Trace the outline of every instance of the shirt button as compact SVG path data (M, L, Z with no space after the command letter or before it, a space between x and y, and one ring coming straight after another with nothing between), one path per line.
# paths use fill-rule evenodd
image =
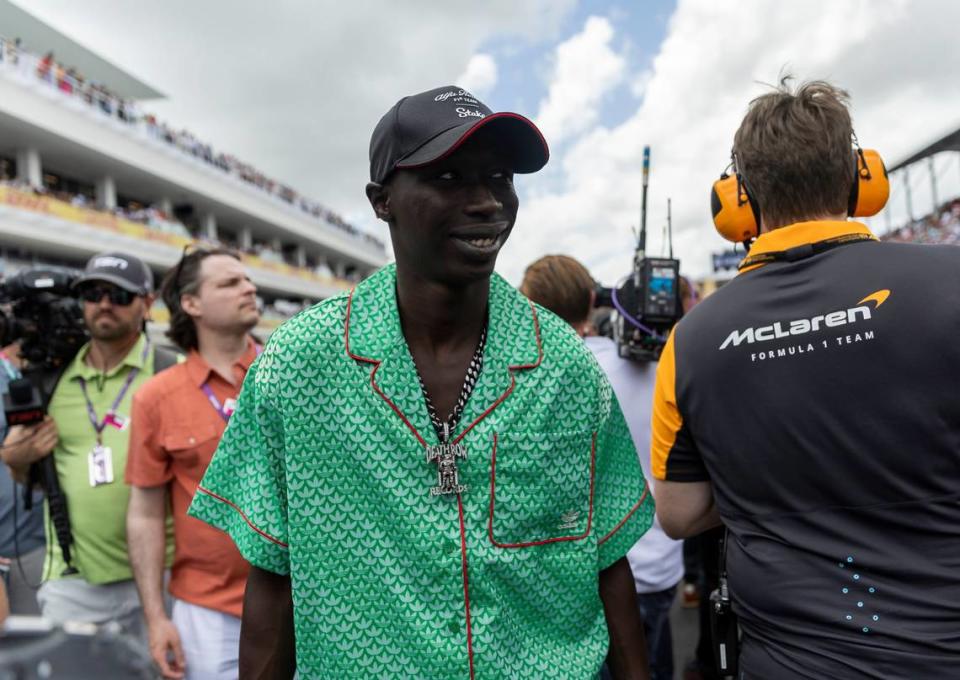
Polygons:
M196 442L195 438L194 437L190 437L188 441L189 441L190 444L195 444Z
M459 622L455 621L451 621L448 625L449 630L453 634L459 634L460 630L460 626Z

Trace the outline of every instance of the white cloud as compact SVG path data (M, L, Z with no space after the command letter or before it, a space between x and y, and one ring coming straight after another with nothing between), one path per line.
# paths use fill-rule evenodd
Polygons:
M536 120L548 140L555 146L569 136L581 132L595 123L603 96L622 81L625 70L625 59L612 50L610 43L614 35L614 28L608 19L594 16L587 19L582 31L557 46L547 97L540 104Z
M641 98L645 93L653 74L650 70L644 70L636 76L631 79L630 84L631 93L637 98Z
M121 0L17 0L26 10L167 94L168 100L148 103L146 108L178 127L183 127L345 215L367 216L359 225L383 236L386 230L373 217L362 191L368 178L367 150L371 132L382 114L400 97L454 81L464 64L491 39L524 46L556 42L561 24L575 6L575 0L488 0L484 3L447 3L439 8L433 0L394 2L311 2L276 0L267 10L259 3L224 0L170 0L160 3L132 3ZM508 108L499 102L487 102L495 108Z
M453 83L462 87L481 99L489 95L497 83L498 75L497 63L491 54L479 53L471 57L464 71Z
M630 227L639 223L642 145L652 145L647 252L660 253L667 196L673 199L675 248L686 271L702 276L710 267L709 255L728 246L713 230L708 198L711 184L727 163L733 135L751 99L766 90L759 82L773 83L784 66L801 79L826 78L850 91L856 130L863 144L880 150L890 165L960 124L960 88L955 65L960 62L960 43L953 34L960 19L960 4L949 2L909 3L904 0L882 0L839 3L827 0L771 5L764 0L746 0L733 6L706 0L681 0L653 65L639 110L616 127L593 126L575 138L563 154L552 159L552 175L517 179L524 197L515 233L500 259L500 269L511 281L518 282L527 263L545 253L567 253L580 257L603 281L611 283L630 268L633 240ZM916 214L930 210L927 178L916 179L919 171L911 174ZM937 161L953 187L939 186L941 201L960 192L950 165L959 163L955 155ZM890 209L895 223L903 218L903 192L895 180ZM875 228L883 227L886 217L874 218Z

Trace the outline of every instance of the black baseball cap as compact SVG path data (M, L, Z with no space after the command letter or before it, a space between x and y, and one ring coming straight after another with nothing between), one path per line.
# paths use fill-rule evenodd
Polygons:
M425 166L440 160L452 153L473 134L482 128L489 130L507 142L507 147L512 153L512 171L519 173L531 173L540 170L549 160L549 148L543 136L533 122L521 115L509 112L495 113L465 89L455 86L445 86L402 98L381 119L374 130L370 145L370 177L372 182L381 183L396 169Z
M154 284L152 272L146 264L138 258L124 253L114 252L107 252L95 255L89 260L83 273L73 284L75 288L89 282L96 281L104 281L139 295L146 295L152 293Z

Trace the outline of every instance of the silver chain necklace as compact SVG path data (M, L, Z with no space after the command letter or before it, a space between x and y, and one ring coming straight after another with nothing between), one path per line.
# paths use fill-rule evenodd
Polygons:
M426 446L426 460L437 464L438 484L430 489L431 495L454 495L467 491L467 486L459 483L459 472L455 461L459 458L466 459L466 449L463 442L449 443L450 436L462 416L466 404L478 380L481 371L487 330L485 324L478 344L467 370L463 385L455 406L445 421L441 421L431 400L418 369L416 372L419 384L424 397L430 419L440 443Z
M419 371L417 369L417 378L424 397L428 413L432 424L441 442L445 442L458 423L471 393L475 387L482 369L484 351L486 336L486 325L484 325L479 342L467 369L464 381L457 400L452 410L445 420L441 420L430 397Z

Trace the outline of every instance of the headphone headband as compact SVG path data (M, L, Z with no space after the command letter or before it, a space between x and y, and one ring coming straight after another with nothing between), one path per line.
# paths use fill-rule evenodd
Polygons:
M725 171L713 185L711 192L711 209L715 226L721 237L736 243L747 242L759 236L760 218L760 206L752 199L746 180L737 162L736 154L731 152L732 175ZM854 134L852 140L854 149L855 175L848 202L848 215L854 217L867 217L875 215L884 207L889 196L889 180L885 166L878 152L872 149L862 149Z

